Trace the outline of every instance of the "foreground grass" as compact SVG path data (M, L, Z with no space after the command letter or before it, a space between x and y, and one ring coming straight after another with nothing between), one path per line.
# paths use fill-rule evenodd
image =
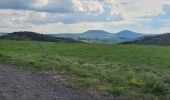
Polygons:
M82 44L60 43L47 43L39 42L17 41L4 41L0 40L0 61L8 63L16 64L29 69L36 70L46 70L56 72L61 77L57 77L66 85L73 88L94 94L99 94L105 96L115 96L122 99L133 99L160 100L166 100L170 94L170 47L158 46L142 46L132 45L128 46L122 45L106 45L92 44L88 44L80 43Z

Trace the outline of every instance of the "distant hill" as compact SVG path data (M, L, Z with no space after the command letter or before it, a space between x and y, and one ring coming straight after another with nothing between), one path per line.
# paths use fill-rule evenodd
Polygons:
M101 30L91 30L87 31L81 34L94 36L101 38L99 37L105 36L112 35L114 34Z
M127 30L123 31L121 31L116 34L117 37L122 38L130 39L134 39L144 36L144 34L134 32Z
M33 32L28 32L24 31L22 32L16 32L5 34L7 35L0 36L0 39L13 40L26 40L35 41L39 41L54 42L80 42L72 39L70 39L59 37L55 37L47 35L40 34Z
M143 37L133 41L125 42L122 44L137 44L152 45L170 45L170 33L165 34L157 35L153 36L149 36Z
M127 30L116 33L111 33L101 30L90 30L88 31L87 31L83 33L73 34L74 33L70 34L72 33L54 34L49 34L50 36L61 37L73 39L85 42L92 43L100 43L111 44L118 43L122 42L136 40L134 39L144 36L146 36L140 33L137 33L130 31Z

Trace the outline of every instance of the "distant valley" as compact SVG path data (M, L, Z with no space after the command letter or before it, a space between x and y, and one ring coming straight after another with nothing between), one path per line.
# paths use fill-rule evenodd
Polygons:
M124 44L142 44L149 45L147 44L158 45L170 45L170 40L169 42L170 37L170 33L168 34L160 34L156 35L150 34L144 34L131 31L127 30L121 31L117 33L111 33L101 30L90 30L83 33L72 33L54 34L39 34L35 32L29 32L25 31L9 33L0 33L0 39L13 40L23 40L38 41L55 42L80 42L93 43L110 44L115 44L119 43Z
M136 40L136 39L147 35L145 34L139 33L127 30L121 31L117 33L111 33L101 30L91 30L87 31L83 33L71 33L55 34L49 34L47 35L58 37L60 37L72 39L85 42L90 43L97 43L112 44L123 42Z

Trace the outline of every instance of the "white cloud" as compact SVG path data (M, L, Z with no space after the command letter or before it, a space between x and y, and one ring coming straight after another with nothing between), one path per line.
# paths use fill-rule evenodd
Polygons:
M26 0L28 1L20 0L0 0L0 32L8 28L8 30L14 30L14 29L18 30L29 29L30 31L32 27L34 31L37 26L37 32L40 28L40 30L52 32L57 31L64 32L61 30L67 31L78 32L81 30L88 30L90 27L98 29L106 29L110 31L112 30L116 30L124 28L128 28L135 27L132 29L144 29L147 25L149 28L153 28L152 25L157 22L153 18L153 16L158 16L157 21L158 21L164 24L165 23L165 17L159 16L164 14L164 6L170 4L170 0L114 0L65 0L67 1L61 0ZM161 25L156 27L161 28ZM166 20L170 20L168 17ZM166 26L170 25L166 23ZM45 30L45 27L49 28ZM62 23L64 24L57 24Z
M98 1L94 0L73 0L72 3L73 1L73 6L76 11L78 12L82 12L95 13L101 13L103 11L103 7Z

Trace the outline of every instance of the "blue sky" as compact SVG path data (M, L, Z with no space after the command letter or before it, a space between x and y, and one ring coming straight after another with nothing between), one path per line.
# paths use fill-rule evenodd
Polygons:
M33 31L43 33L78 33L93 29L100 30L104 30L110 32L117 32L123 30L130 30L139 32L144 33L153 34L170 32L170 0L25 0L0 0L0 32L24 31Z

